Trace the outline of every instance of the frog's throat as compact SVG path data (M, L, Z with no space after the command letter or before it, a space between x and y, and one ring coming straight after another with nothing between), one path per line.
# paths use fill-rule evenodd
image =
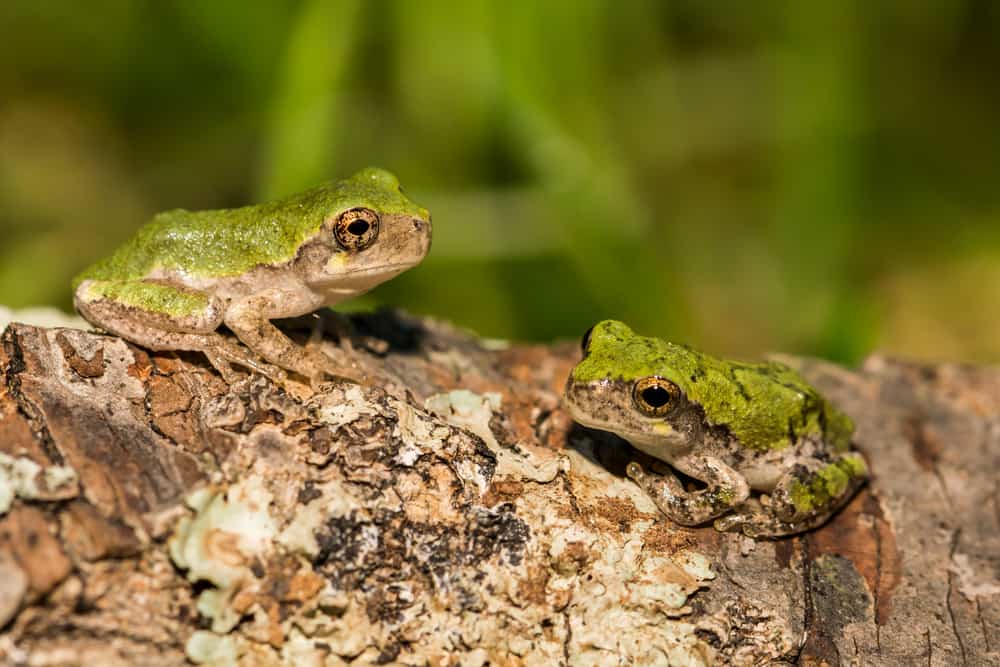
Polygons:
M641 431L628 428L627 425L597 418L585 411L571 400L564 401L567 410L576 422L588 428L610 432L625 440L638 449L655 456L654 452L661 452L674 446L683 446L684 442L683 436L669 424L663 421L651 421L646 424L647 428Z
M650 430L646 432L619 432L618 435L629 442L632 446L656 458L668 461L672 459L671 453L686 448L684 437L668 424L661 422L657 422L651 426Z
M357 278L362 279L369 276L385 274L394 275L413 267L420 263L422 257L414 261L397 262L356 268L348 268L344 265L348 262L348 256L343 253L336 253L326 262L326 269L337 275L331 280L339 280Z

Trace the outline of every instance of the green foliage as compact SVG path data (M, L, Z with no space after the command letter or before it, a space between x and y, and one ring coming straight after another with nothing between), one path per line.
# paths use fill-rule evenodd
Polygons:
M1000 359L1000 337L983 331L979 313L1000 311L1000 221L999 91L991 63L1000 55L1000 11L988 2L960 1L814 4L777 0L748 7L738 2L569 0L420 0L164 3L147 0L99 0L89 4L8 0L0 4L0 235L0 302L14 307L45 302L69 307L71 275L109 252L157 210L233 207L296 192L369 164L383 165L398 173L408 194L433 211L436 238L428 261L351 307L388 303L455 320L488 336L533 339L574 337L600 318L621 319L642 333L691 342L721 354L756 354L769 349L809 352L853 362L876 345L923 355ZM951 278L967 286L960 292L941 288Z

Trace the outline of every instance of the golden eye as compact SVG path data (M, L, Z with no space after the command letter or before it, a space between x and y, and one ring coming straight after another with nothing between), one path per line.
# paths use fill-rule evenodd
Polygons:
M663 378L655 376L639 379L635 384L633 390L633 399L638 408L649 416L658 417L665 415L672 409L682 394L676 384Z
M363 208L354 208L341 213L334 225L333 233L338 243L344 248L350 251L360 251L370 246L376 239L378 235L380 222L378 214L371 209Z

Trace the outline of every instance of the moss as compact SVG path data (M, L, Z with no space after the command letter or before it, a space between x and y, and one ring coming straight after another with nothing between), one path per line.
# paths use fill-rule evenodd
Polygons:
M797 480L791 484L789 491L791 500L797 512L805 514L828 506L835 500L843 496L853 480L867 476L867 468L860 456L847 456L837 461L827 465L812 474L803 481Z
M838 463L841 467L845 469L852 478L860 478L868 476L868 468L863 458L858 454L843 457Z
M734 490L727 487L718 489L715 495L718 502L728 506L732 504L736 496Z

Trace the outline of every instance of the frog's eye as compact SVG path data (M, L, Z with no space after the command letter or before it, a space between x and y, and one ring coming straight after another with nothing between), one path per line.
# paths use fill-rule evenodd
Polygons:
M341 213L335 222L333 232L337 241L341 246L350 251L360 251L370 246L377 238L379 231L379 215L368 208L354 208Z
M592 326L586 330L581 339L581 351L586 355L588 346L590 341L594 326Z
M652 376L638 380L635 384L633 390L633 399L638 408L647 415L654 417L659 417L665 415L673 408L680 396L680 391L676 384L660 377Z

